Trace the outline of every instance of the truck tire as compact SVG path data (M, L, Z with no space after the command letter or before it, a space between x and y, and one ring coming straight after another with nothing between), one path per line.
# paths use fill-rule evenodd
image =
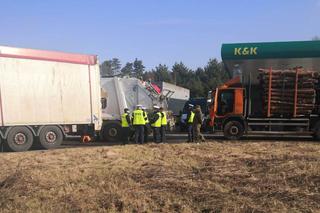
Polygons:
M10 151L19 152L26 151L30 149L33 144L34 138L33 134L30 129L29 129L26 127L13 127L9 132L7 138L7 147Z
M115 121L116 122L109 122L105 124L102 130L102 132L101 136L103 141L112 142L119 142L121 139L121 131L122 127L121 127L120 123Z
M237 140L241 138L243 136L244 132L244 127L240 122L236 121L229 121L224 127L224 137L230 140Z
M39 144L41 148L48 149L53 149L59 147L63 141L63 134L60 128L56 126L46 126L42 128L39 135Z

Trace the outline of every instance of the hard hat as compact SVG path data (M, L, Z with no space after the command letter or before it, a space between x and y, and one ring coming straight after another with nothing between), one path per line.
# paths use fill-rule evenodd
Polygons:
M160 109L160 107L155 105L155 106L152 107L155 109Z
M194 107L194 105L192 104L188 104L189 107Z

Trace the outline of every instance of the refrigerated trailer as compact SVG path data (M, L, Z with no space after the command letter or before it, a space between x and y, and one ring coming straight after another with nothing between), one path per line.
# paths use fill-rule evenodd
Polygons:
M319 76L320 68L320 41L299 41L295 42L273 42L224 44L221 51L222 59L232 79L212 91L212 105L210 110L211 124L215 131L222 131L227 139L238 139L245 135L308 135L320 140L320 80ZM261 72L264 72L265 77L264 82L261 81ZM306 79L304 75L311 75L313 79ZM305 85L309 85L310 89L304 89ZM265 81L269 83L267 85L263 85Z
M96 55L73 54L61 52L29 49L0 46L0 138L3 144L13 151L24 151L30 149L32 145L36 143L46 149L54 148L60 145L65 137L69 135L89 135L93 136L95 132L100 130L102 124L101 113L101 97L99 65Z

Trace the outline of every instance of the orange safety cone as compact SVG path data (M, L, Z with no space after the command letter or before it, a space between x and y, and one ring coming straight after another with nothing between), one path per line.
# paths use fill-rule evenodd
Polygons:
M84 143L88 143L92 141L91 137L87 135L85 135L81 137L81 142Z

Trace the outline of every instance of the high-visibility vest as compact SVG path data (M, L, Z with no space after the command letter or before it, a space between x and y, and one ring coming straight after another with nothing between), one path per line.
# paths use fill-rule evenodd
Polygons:
M164 112L162 112L163 117L162 115L161 120L161 125L163 126L167 126L167 120L166 113Z
M139 110L134 110L133 113L133 125L145 125L146 121L145 123L144 113L143 111L138 109Z
M124 127L129 127L129 124L127 120L128 113L125 113L121 115L121 126Z
M162 118L161 117L161 113L159 112L155 113L158 115L158 119L153 123L152 124L151 126L154 127L161 127L161 122Z
M192 110L189 118L188 121L188 123L193 123L194 118L195 116L195 114Z
M148 124L149 123L148 114L147 112L143 112L145 113L145 123Z

